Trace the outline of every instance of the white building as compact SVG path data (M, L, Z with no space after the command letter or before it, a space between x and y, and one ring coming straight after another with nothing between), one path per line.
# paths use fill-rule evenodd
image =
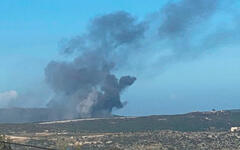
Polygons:
M240 131L240 127L231 127L230 131L233 132L235 132Z

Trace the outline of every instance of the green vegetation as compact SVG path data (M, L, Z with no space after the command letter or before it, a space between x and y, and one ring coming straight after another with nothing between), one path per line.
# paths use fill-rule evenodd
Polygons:
M10 139L6 138L6 136L4 135L0 135L0 150L12 150L11 146L9 144L1 143L2 142L6 142L4 141L10 142Z
M229 132L230 128L234 126L240 127L240 111L236 110L229 111L194 112L180 115L161 115L142 117L121 117L98 119L75 120L63 122L37 123L7 124L0 124L0 133L2 134L23 137L21 142L30 145L53 148L61 150L69 149L70 150L87 150L89 149L94 150L103 149L110 150L137 149L141 150L164 149L220 149L223 147L226 149L240 149L240 132ZM6 141L5 136L1 136L1 139Z
M50 132L61 132L63 131L75 133L105 133L130 132L134 132L151 131L162 130L189 131L207 131L211 130L218 131L225 131L229 130L233 126L240 126L240 111L218 111L216 112L196 112L180 115L165 115L131 118L117 118L101 119L91 120L75 121L64 123L41 124L37 123L11 124L0 124L0 132L3 134L8 134L12 132L16 133L20 131L29 133L40 132L44 132L46 129Z

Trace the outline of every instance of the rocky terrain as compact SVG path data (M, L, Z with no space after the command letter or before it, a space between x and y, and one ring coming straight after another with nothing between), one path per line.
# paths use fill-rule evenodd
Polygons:
M115 133L98 133L92 134L70 133L64 132L60 133L51 133L47 132L31 134L22 133L21 135L15 136L7 136L14 142L47 147L58 149L67 149L96 150L184 150L217 150L223 149L226 150L235 150L240 149L240 133L236 132L183 132L167 130L161 130L163 131L143 132Z
M194 150L203 149L207 150L212 149L240 149L240 137L238 133L220 132L187 132L165 131L157 131L153 132L146 132L118 134L112 134L101 136L93 137L95 136L89 137L85 137L80 139L83 149L122 149L137 150L135 149L142 150L154 150L152 149L160 150L158 149L167 150L175 149L180 150L187 149Z
M67 120L48 122L22 123L15 124L11 123L0 124L0 133L12 142L64 150L68 148L68 150L74 149L89 150L136 150L134 149L143 150L162 150L189 150L196 150L223 149L228 150L240 149L240 132L236 131L234 132L230 131L231 127L240 127L240 115L239 110L232 110L230 111L222 111L196 112L179 115L165 115L141 117L126 117L104 118L95 118L85 119ZM15 146L14 149L22 149L24 148Z

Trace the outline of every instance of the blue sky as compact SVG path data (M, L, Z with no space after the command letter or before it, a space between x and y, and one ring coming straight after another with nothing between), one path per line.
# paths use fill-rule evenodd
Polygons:
M22 70L32 70L27 72L33 75L31 78L42 76L43 70L38 68L44 68L49 60L56 58L58 53L58 44L61 39L75 36L82 32L86 26L89 20L95 16L119 10L125 10L129 12L133 12L134 15L142 17L148 13L158 10L161 5L158 1L153 1L146 6L145 2L135 1L130 2L126 1L117 1L113 3L112 1L86 1L84 2L76 0L71 0L67 2L64 0L36 0L38 1L26 0L21 1L15 0L11 1L3 0L0 6L0 32L1 34L0 39L1 43L0 48L1 49L0 54L2 72L0 73L1 79L1 90L4 90L20 86L26 82L25 75ZM17 79L18 85L9 85L9 79L14 80L19 77L24 78L20 81ZM27 63L31 61L31 64ZM28 74L26 78L29 78Z
M57 59L62 59L59 55L58 46L59 41L65 38L70 38L84 32L89 20L96 16L120 10L126 11L141 19L145 18L149 14L158 11L167 1L152 0L147 2L143 0L118 0L114 1L106 0L81 1L77 0L14 0L1 0L0 5L0 88L0 92L15 90L20 94L29 92L36 97L30 105L38 105L43 106L48 99L49 92L44 84L44 69L50 60ZM147 69L148 73L128 70L127 72L138 75L138 79L136 83L125 92L122 98L128 100L128 105L124 108L120 110L116 110L116 113L132 115L169 114L189 112L190 111L202 111L214 109L231 109L240 107L240 96L239 92L240 86L240 56L239 47L234 46L232 47L224 47L215 52L204 56L193 61L182 62L171 65L163 71L156 69ZM154 72L154 76L149 77L148 72Z

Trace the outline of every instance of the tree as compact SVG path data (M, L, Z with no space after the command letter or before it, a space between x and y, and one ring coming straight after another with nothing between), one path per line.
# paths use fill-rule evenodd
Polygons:
M11 145L4 142L7 142L5 141L10 142L10 140L8 137L7 139L5 135L0 135L0 150L12 150L11 146L9 146Z

